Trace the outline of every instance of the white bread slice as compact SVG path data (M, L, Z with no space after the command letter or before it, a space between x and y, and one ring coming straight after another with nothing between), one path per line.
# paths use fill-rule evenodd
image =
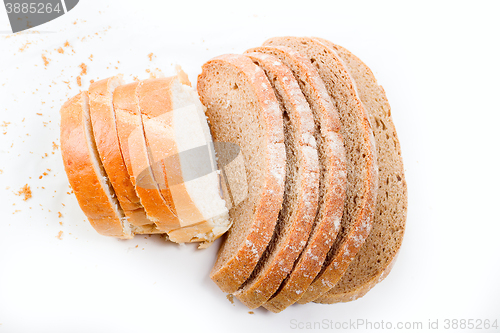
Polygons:
M83 91L66 102L61 109L61 130L60 134L61 150L65 168L69 181L81 208L96 231L104 235L127 239L133 237L131 226L127 221L113 190L103 166L100 161L92 130L92 124L90 118L88 93Z
M332 50L317 40L305 37L277 37L267 41L263 44L273 46L278 45L290 47L305 56L316 68L325 85L330 96L339 113L341 122L341 133L343 137L347 160L347 190L341 229L327 256L322 268L313 282L297 302L302 304L314 300L335 286L347 269L368 236L372 224L375 207L378 183L378 170L374 138L366 112L357 94L354 84L342 62Z
M120 75L92 83L89 88L90 117L91 117L93 133L100 159L119 202L129 223L136 227L133 228L134 233L151 233L155 232L153 223L148 219L137 195L134 186L131 181L121 152L116 126L116 119L112 101L114 89L124 83Z
M361 297L388 275L395 261L403 240L407 209L407 187L404 175L404 169L400 145L391 115L391 109L383 88L378 83L370 68L348 50L323 39L315 38L332 49L344 63L355 83L361 100L365 106L374 131L378 154L379 174L379 184L376 208L372 230L363 246L337 285L314 301L320 303L332 303L352 301Z
M346 159L342 136L340 134L340 122L338 112L331 101L323 81L309 60L290 48L278 46L265 46L251 49L251 50L273 55L279 58L285 65L289 67L312 111L316 122L316 129L315 133L321 169L318 212L306 246L298 260L294 264L293 269L289 275L283 282L276 294L263 306L273 312L279 312L297 301L313 281L320 270L327 254L340 228L346 189Z
M177 76L166 78L150 79L143 82L138 91L139 102L147 144L153 160L153 168L155 178L159 184L161 193L174 215L178 218L178 222L167 230L170 240L176 242L206 242L205 247L230 228L230 223L225 202L220 193L219 182L212 142L203 106L199 100L195 91L188 85L181 83Z
M216 262L211 273L212 280L225 292L234 293L244 282L249 277L271 239L283 199L286 160L284 142L282 113L273 90L264 72L247 57L240 55L223 55L204 63L202 72L198 78L197 88L202 102L207 108L206 114L208 118L214 142L231 142L241 147L248 186L247 198L231 208L229 212L233 225L226 235L218 254ZM217 150L218 159L223 159L227 151ZM236 178L242 178L235 174Z
M136 92L141 83L135 82L129 84L123 85L116 88L113 95L113 103L115 112L117 131L122 153L130 179L135 188L142 205L145 210L149 220L155 223L158 230L165 231L166 227L178 222L176 217L171 213L170 209L161 196L157 183L154 178L151 166L150 155L146 144L140 110L139 103Z
M284 140L287 160L286 167L285 190L283 203L274 233L269 245L261 257L251 276L234 295L244 304L251 309L259 307L271 297L292 269L293 264L300 254L306 243L317 213L319 181L319 166L315 135L315 126L312 112L298 84L290 70L274 56L262 53L253 52L245 54L264 71L273 88L280 105L283 115Z

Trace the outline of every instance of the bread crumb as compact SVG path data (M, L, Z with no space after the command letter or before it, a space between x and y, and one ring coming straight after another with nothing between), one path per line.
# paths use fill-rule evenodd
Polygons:
M19 191L15 193L16 195L20 196L24 196L23 200L26 201L31 198L32 198L32 193L30 188L28 184L25 184Z
M93 54L91 54L88 59L91 61L93 61Z
M78 66L81 68L81 72L80 75L86 75L87 73L87 67L85 63L83 63Z
M59 231L58 235L56 236L54 236L60 240L62 240L63 231Z
M58 53L63 54L64 54L64 49L61 47L60 46L57 50Z
M61 212L58 212L58 218L62 218L63 216ZM62 223L61 221L60 223Z
M36 113L36 115L42 116L44 114L40 113Z
M138 245L136 245L135 248L138 248Z
M80 86L82 86L81 81L81 76L77 76L77 78L76 78L78 86L82 87Z
M64 44L64 47L69 47L70 45L68 41L67 40Z
M232 304L234 305L234 296L231 294L227 294L226 297L231 303Z
M22 211L20 210L16 210L11 214L16 214L17 213Z
M252 311L247 312L250 314L254 314L254 312Z
M42 53L42 57L44 64L45 67L49 64L50 60L51 59L49 59L43 54Z
M149 60L152 61L152 59L154 56L153 52L152 54L151 52L149 55L148 53Z

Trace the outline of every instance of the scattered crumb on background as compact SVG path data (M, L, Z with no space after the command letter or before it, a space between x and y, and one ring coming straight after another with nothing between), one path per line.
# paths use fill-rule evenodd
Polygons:
M226 297L231 303L232 304L234 304L234 296L231 294L227 294Z
M76 78L78 86L82 87L80 86L82 86L81 80L81 76L77 76L77 78Z
M42 58L44 62L44 64L46 67L49 63L50 59L49 59L43 54L42 53Z
M81 68L81 72L80 75L86 75L87 73L87 65L84 63L83 63L78 66Z
M15 193L16 195L20 196L24 196L23 200L26 201L32 197L32 193L30 188L28 184L25 184L19 191Z
M148 53L149 60L152 61L152 59L154 56L153 52L152 54L151 52L149 55Z
M62 240L63 231L59 231L58 235L56 236L54 236L60 240Z
M250 314L254 314L254 312L252 311L247 312Z

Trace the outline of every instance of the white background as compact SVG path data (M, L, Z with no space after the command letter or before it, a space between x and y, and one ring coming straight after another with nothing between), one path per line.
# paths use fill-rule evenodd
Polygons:
M0 8L0 176L0 332L212 332L274 332L299 331L299 325L326 320L340 323L361 319L376 323L421 321L425 330L429 320L438 320L442 330L446 319L497 319L500 326L500 243L499 192L500 60L498 2L492 1L281 1L103 1L86 0L64 16L27 32L14 35L6 33L10 29L4 7ZM256 309L253 314L235 300L234 306L208 277L219 243L202 252L192 245L182 246L166 243L160 236L139 236L132 240L122 241L98 235L89 225L69 189L59 149L53 150L52 141L59 145L59 108L65 100L88 87L90 80L123 73L130 83L133 77L149 78L148 70L160 69L168 75L176 64L181 64L194 83L204 61L222 53L241 53L271 37L284 35L324 37L351 50L370 66L387 93L403 151L409 195L409 207L406 233L400 256L390 276L360 300L347 304L293 306L279 315ZM29 183L34 196L26 201L13 193ZM82 62L88 66L87 74L82 76L82 88L76 82ZM50 60L44 67L42 53ZM62 241L55 237L62 231ZM63 47L67 40L72 47Z

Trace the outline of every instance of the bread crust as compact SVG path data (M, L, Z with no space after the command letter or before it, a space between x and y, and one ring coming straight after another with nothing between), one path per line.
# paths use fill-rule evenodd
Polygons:
M265 261L262 270L247 281L234 295L250 309L260 306L271 297L291 270L295 261L302 251L306 243L316 215L318 202L319 174L319 166L316 142L314 138L315 128L312 112L298 84L290 70L274 56L256 52L244 53L264 70L276 93L287 115L290 140L293 146L291 154L296 154L296 179L292 179L292 175L287 173L285 198L289 197L289 202L283 204L290 205L295 202L295 207L283 207L280 215L283 223L287 224L280 228L287 228L281 232L288 235L281 239L275 234L270 242L276 242L271 250L260 259ZM292 163L289 159L286 163Z
M340 122L338 112L331 102L325 86L315 68L311 65L310 61L292 49L280 46L265 46L251 49L250 51L256 51L276 55L293 68L296 81L302 81L302 92L316 113L317 125L320 130L324 159L319 161L323 164L322 171L323 197L320 201L318 213L312 230L306 245L300 256L294 264L293 270L283 282L278 291L263 306L270 311L279 312L297 301L312 282L320 270L327 254L339 230L344 204L346 185L346 168L345 153L342 137L339 132L340 128Z
M116 122L113 104L113 92L116 87L123 84L123 80L119 76L115 76L92 83L89 88L89 94L90 114L93 132L100 158L120 204L129 223L135 226L152 225L152 222L147 219L146 214L141 204L126 168L120 147L116 126Z
M103 235L124 238L132 238L131 234L124 231L122 223L123 215L114 206L104 187L108 185L96 168L99 158L91 148L92 144L89 140L91 130L88 126L90 119L86 120L89 100L87 90L70 99L63 105L60 112L61 116L60 136L62 157L68 179L81 208L96 231Z
M138 99L136 93L142 82L134 82L132 83L120 86L115 91L113 97L113 103L115 111L118 136L122 153L129 176L131 181L134 186L149 219L154 222L159 230L164 231L171 225L172 215L169 208L162 198L157 184L154 178L151 168L150 158L145 140Z
M340 111L342 126L341 132L344 137L344 146L349 147L346 136L348 121L342 114L342 110L352 111L355 119L348 119L355 122L354 128L360 134L356 138L358 146L364 155L363 174L354 173L355 159L347 154L348 187L343 221L347 218L351 220L349 228L343 237L338 236L329 252L323 268L299 300L298 303L303 304L314 300L335 286L342 276L368 236L372 223L377 192L378 172L374 139L372 130L363 106L357 95L354 84L342 62L332 50L317 40L305 37L280 37L270 39L263 44L287 46L297 51L309 59L316 67L327 88L332 100ZM362 186L361 194L353 188L354 184L349 184L349 177L353 178L360 177L355 186ZM351 218L348 209L350 203L357 211L351 212L357 215ZM321 62L322 58L327 59L327 63Z
M266 162L263 166L265 177L262 193L257 203L253 221L247 221L252 225L244 240L230 256L226 261L219 262L224 242L219 251L218 259L210 275L211 279L225 292L232 293L236 291L250 275L268 244L273 232L283 199L286 155L285 155L282 114L272 88L264 72L247 57L240 55L233 55L229 54L216 57L203 65L203 70L198 79L198 91L202 102L207 108L207 114L210 123L210 106L204 93L204 85L209 84L207 74L211 66L216 66L221 64L233 67L248 81L256 97L255 103L262 110L261 115L267 129L265 138Z
M407 209L407 186L404 176L404 168L400 145L391 115L391 109L384 90L378 83L370 68L357 57L346 49L323 39L315 38L334 50L344 62L351 75L355 81L361 100L366 107L374 130L377 145L380 171L379 176L379 192L373 226L372 230L359 253L336 287L314 301L318 303L328 303L347 302L360 298L389 274L395 262L401 246L404 234ZM363 277L356 270L365 266L361 260L367 257L382 259L382 264L375 268L362 270ZM389 244L380 242L377 238L377 234L388 232L393 243ZM349 277L354 275L362 281L353 285L349 284L349 288L345 287ZM378 257L378 253L383 253L383 258Z

